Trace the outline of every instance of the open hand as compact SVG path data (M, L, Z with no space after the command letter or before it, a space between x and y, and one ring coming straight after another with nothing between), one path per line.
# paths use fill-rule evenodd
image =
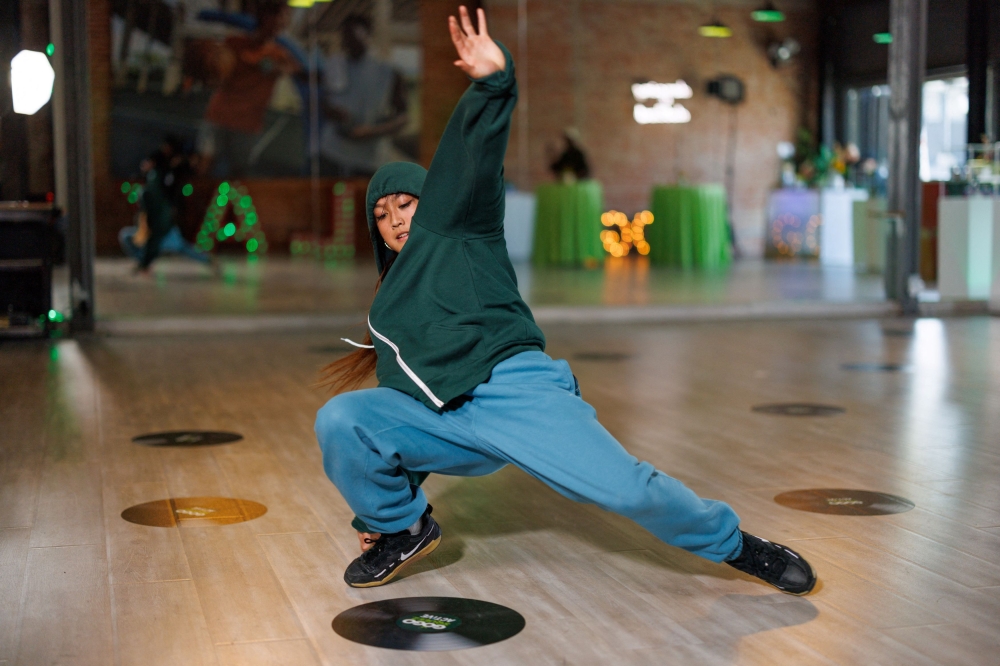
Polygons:
M460 6L459 11L461 24L454 16L449 16L449 30L459 58L453 63L472 79L480 79L499 71L505 70L506 63L504 54L488 34L484 9L477 9L478 22L480 31L477 35L465 6Z

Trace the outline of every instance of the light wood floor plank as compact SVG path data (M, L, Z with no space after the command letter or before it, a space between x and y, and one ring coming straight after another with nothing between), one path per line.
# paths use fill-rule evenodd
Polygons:
M9 528L0 530L0 660L13 661L16 656L22 616L22 607L30 534L30 528Z
M993 588L972 589L928 571L907 561L861 543L848 540L831 540L821 545L823 557L873 583L890 589L895 593L939 614L943 622L970 622L983 629L1000 630L1000 614L996 614L997 600L990 600L987 591Z
M833 547L825 540L804 542L793 542L792 546L804 554L821 573L822 587L814 597L836 607L844 614L854 618L866 626L881 629L903 626L925 625L946 622L947 618L932 607L926 607L908 600L894 591L892 586L868 580L841 565L838 559L831 557L824 557L823 553ZM842 548L857 548L849 539L844 539L844 543L838 545ZM857 604L856 600L863 595L866 599L866 604ZM892 562L893 557L887 554L879 555Z
M256 539L244 523L220 527L211 526L179 528L192 575L212 639L216 644L265 640L277 640L301 638L303 634L297 618Z
M221 447L215 451L215 460L226 477L229 486L236 496L251 498L268 506L268 514L246 524L254 534L312 531L323 531L324 527L312 511L300 498L298 491L284 471L283 467L273 454L263 445L255 441L241 446Z
M97 337L57 344L0 345L0 528L0 565L0 663L74 663L78 646L97 663L138 664L534 664L844 664L987 664L996 652L1000 625L1000 380L992 351L1000 346L1000 319L971 318L904 322L917 330L911 338L884 338L878 321L748 323L658 326L548 326L549 353L568 360L602 421L629 451L681 479L699 494L731 502L750 531L801 550L820 572L820 588L805 598L786 596L741 573L666 546L627 519L568 501L516 468L477 479L432 476L424 486L445 535L439 550L387 587L356 591L342 583L343 570L359 551L349 508L325 474L312 426L324 394L308 387L326 356L310 349L336 343L336 332L269 335L132 338ZM353 645L331 631L337 613L368 601L418 595L480 598L521 611L529 623L519 636L495 645L455 653L407 653ZM269 506L265 517L236 526L169 529L135 526L119 518L127 506L172 496L240 496ZM846 517L794 511L773 503L777 492L814 487L862 488L899 494L916 502L916 510L892 516ZM190 428L240 431L244 441L216 447L158 448L132 444L134 434ZM829 418L780 418L750 412L751 405L780 401L815 401L846 406L847 414ZM860 373L841 370L842 362L907 362L911 373ZM621 351L633 357L613 363L578 360L577 351ZM81 611L81 599L103 587L105 598ZM70 541L93 541L95 545L28 549ZM6 620L12 613L25 618L20 635ZM65 585L63 570L84 582ZM110 617L107 582L113 580Z
M113 589L115 597L118 663L124 666L173 666L179 664L195 666L213 666L218 663L196 590L191 580L115 585Z
M429 663L433 660L427 655L375 649L348 642L334 633L331 624L336 615L352 606L380 599L418 595L435 596L461 596L455 588L438 576L416 575L402 579L384 588L360 590L350 588L341 580L348 561L324 533L301 533L297 534L265 535L258 537L288 596L291 600L310 640L325 664ZM443 663L459 663L446 653L441 655Z
M304 639L243 643L228 645L216 645L216 652L220 666L319 666L320 662L308 641Z
M919 627L906 627L890 629L885 632L895 639L934 660L939 664L959 666L990 666L997 663L997 658L1000 653L1000 635L983 633L962 625L949 624Z
M39 501L31 539L32 547L79 545L104 545L102 501L102 481L100 464L96 462L74 462L53 460L49 457L44 465L39 489Z
M129 507L151 501L168 498L170 494L163 482L146 482L142 483L110 483L105 485L106 533L110 556L110 573L113 584L164 581L190 579L191 573L179 531L175 529L144 526L125 521L121 516L122 511Z
M41 433L30 434L22 432L7 439L6 432L0 437L5 442L0 445L0 528L23 527L30 527L33 523L44 456L44 450Z
M113 643L109 591L104 546L85 545L47 548L31 548L28 559L26 591L17 662L23 664L105 665L113 662Z

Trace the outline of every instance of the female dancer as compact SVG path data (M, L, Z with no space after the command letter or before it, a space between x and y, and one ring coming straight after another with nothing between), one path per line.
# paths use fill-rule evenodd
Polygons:
M738 515L724 502L701 499L680 482L630 455L596 420L595 410L583 401L568 363L544 355L544 337L518 292L503 233L504 203L503 162L516 95L514 65L508 51L489 37L483 10L478 11L479 33L462 6L459 20L449 17L449 29L459 57L455 64L473 80L453 113L428 172L410 163L391 163L377 170L367 190L366 211L380 276L368 320L365 347L325 367L323 382L338 393L317 413L316 430L327 473L358 517L354 524L372 545L345 570L345 582L354 587L381 586L437 547L442 535L418 482L429 472L465 476L486 475L513 463L567 497L627 516L667 543L716 562L725 562L792 594L806 594L812 589L816 578L808 563L792 550L740 531ZM379 388L352 391L375 371Z

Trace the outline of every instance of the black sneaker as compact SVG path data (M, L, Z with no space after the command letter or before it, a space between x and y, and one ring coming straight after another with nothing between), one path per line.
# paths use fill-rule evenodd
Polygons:
M441 541L441 529L434 519L430 517L431 507L423 514L423 526L419 533L412 535L406 530L391 534L382 534L371 547L349 565L344 575L345 582L352 587L372 587L384 585L389 582L405 567L433 552Z
M804 596L812 590L816 582L816 576L808 562L794 551L785 546L773 543L742 531L743 547L741 553L737 558L726 562L730 566L756 577L787 593Z

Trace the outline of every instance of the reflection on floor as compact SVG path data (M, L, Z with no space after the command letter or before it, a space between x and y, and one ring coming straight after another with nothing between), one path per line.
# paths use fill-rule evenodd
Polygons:
M1000 638L1000 321L983 317L951 320L742 323L659 326L546 326L552 356L570 359L585 396L625 447L708 496L731 502L747 529L798 548L816 565L822 585L808 598L784 596L734 571L665 546L628 521L564 499L515 468L480 479L431 477L426 485L445 535L441 548L396 583L369 591L346 588L340 576L358 549L347 506L324 475L311 425L323 397L308 387L338 332L321 334L119 338L0 343L0 663L21 664L551 664L996 664ZM527 618L526 630L509 641L473 650L439 654L388 652L347 642L332 631L331 620L344 609L373 600L416 595L473 597L512 607ZM268 512L250 521L223 526L145 527L121 519L124 508L161 499L216 496L258 501ZM792 510L772 501L779 493L810 488L864 489L900 495L917 505L905 513L871 517L826 515ZM136 434L187 429L238 431L244 440L214 447L150 447L130 442ZM789 417L751 412L753 404L808 402L843 406L846 413L821 417ZM909 373L843 371L844 363L906 363Z
M376 276L372 262L321 263L310 259L296 260L274 256L251 263L244 259L221 258L221 275L215 278L209 269L182 259L166 258L157 262L150 277L132 275L132 261L113 259L98 259L95 272L97 312L102 320L142 317L217 315L352 314L368 310ZM611 260L601 269L535 269L527 265L516 267L521 292L531 306L736 305L756 303L877 303L884 299L881 275L856 275L851 269L824 267L816 263L744 261L723 272L688 272L650 267L645 257Z

